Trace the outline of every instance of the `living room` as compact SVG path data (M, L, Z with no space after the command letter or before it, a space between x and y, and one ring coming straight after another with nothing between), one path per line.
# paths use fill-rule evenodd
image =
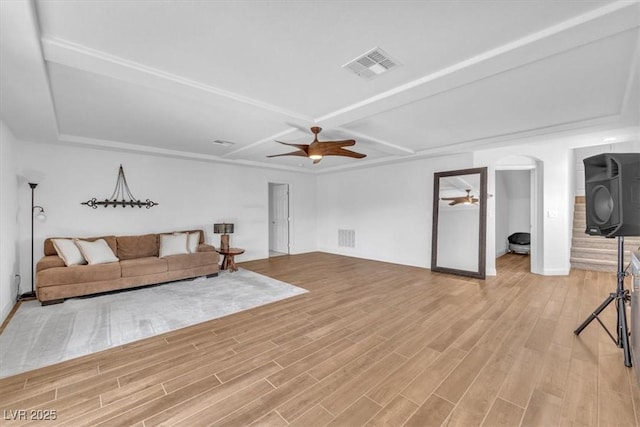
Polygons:
M374 37L364 20L347 22L362 31L339 30L347 45L369 49L377 44L398 58L399 68L369 81L339 67L361 51L340 60L324 81L316 72L296 79L290 75L328 66L313 59L313 51L340 50L320 60L345 56L331 35L291 41L284 29L269 29L294 22L320 27L339 15L350 19L362 12L381 28L392 6L357 3L267 3L263 7L249 1L235 7L225 1L210 5L202 15L228 17L214 33L224 52L245 50L265 63L252 73L246 71L251 62L240 55L229 56L238 62L223 68L226 58L217 51L203 69L163 69L162 59L144 56L150 51L165 59L184 52L171 66L187 60L198 62L198 34L179 36L200 13L196 9L146 8L143 2L134 2L129 10L102 4L96 7L66 2L3 2L2 6L2 111L0 129L0 190L2 197L0 224L0 321L7 319L17 296L31 288L31 182L35 182L35 204L45 209L47 221L35 223L33 235L36 262L43 254L43 242L47 237L143 234L195 229L204 229L206 242L218 247L219 235L213 233L213 223L234 223L231 245L246 250L236 261L242 266L269 259L269 183L289 184L289 255L324 253L427 270L431 267L434 172L487 167L486 271L489 279L501 280L496 237L496 170L532 170L532 201L538 217L531 234L537 245L529 271L541 277L569 277L575 197L583 195L576 149L592 148L593 152L640 152L638 92L638 2L559 2L555 6L524 3L518 6L475 4L473 11L487 13L475 23L467 2L414 21L409 16L427 12L426 5L409 5L396 19L396 27ZM355 138L354 151L368 154L366 159L326 157L318 165L303 157L265 157L292 151L274 142L311 143L310 125L322 125L319 140ZM151 209L91 208L80 204L91 198L106 199L112 193L119 165L123 166L131 191L142 200L149 198L159 204ZM354 247L340 246L338 233L342 229L355 231ZM283 44L271 50L275 59L260 57L259 50L275 40ZM450 11L453 22L449 29L436 26ZM413 33L425 18L434 30ZM454 37L456 26L470 25L464 36ZM220 83L199 81L215 71ZM236 142L231 147L210 144L215 139ZM233 79L234 73L247 80L246 89ZM158 40L175 42L164 50ZM408 20L405 32L398 27L403 18ZM145 16L153 10L159 23ZM171 20L177 11L185 22ZM405 53L395 52L406 42Z

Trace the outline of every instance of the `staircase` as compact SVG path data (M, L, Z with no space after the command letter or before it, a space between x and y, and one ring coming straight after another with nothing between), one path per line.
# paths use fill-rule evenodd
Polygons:
M607 238L600 236L592 236L585 234L586 224L586 213L584 196L577 196L575 203L573 225L571 257L571 267L575 269L591 270L613 272L617 272L617 238ZM640 246L640 237L636 236L626 236L624 239L624 267L626 267L630 261L630 252L638 250Z

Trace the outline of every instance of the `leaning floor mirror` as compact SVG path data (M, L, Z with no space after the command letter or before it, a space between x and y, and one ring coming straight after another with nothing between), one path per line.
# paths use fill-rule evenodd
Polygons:
M431 269L435 271L484 279L485 275L486 251L486 230L487 168L474 168L461 170L438 172L434 174L434 188L433 211Z

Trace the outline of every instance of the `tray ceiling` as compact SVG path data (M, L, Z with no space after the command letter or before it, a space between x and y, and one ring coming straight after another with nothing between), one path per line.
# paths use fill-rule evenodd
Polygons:
M640 15L639 2L620 1L488 2L390 2L231 2L61 1L7 1L0 3L1 117L19 138L36 141L70 143L313 172L324 172L451 151L459 152L527 136L603 125L639 125L637 114L629 113L637 86ZM320 140L356 138L355 150L367 154L366 159L328 158L314 166L308 158L266 157L287 150L273 140L308 144L314 139L308 129L312 124L324 127ZM364 80L341 66L378 46L400 63L392 72ZM235 142L229 148L211 143L217 139Z

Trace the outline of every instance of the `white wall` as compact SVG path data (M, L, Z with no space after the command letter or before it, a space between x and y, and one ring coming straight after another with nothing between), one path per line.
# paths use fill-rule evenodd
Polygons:
M509 200L509 206L508 235L518 232L529 232L531 224L530 211L531 207L530 198L530 180L531 170L513 170L511 171L500 171L501 174L505 174L506 178L506 183Z
M508 244L507 239L509 235L509 195L506 184L506 176L504 171L496 171L495 180L495 231L496 235L495 240L495 258L499 257L505 254L508 250Z
M317 235L318 249L327 252L408 265L430 268L431 250L433 187L433 176L435 172L467 168L472 166L472 155L460 155L418 160L408 162L354 170L317 176L317 196L318 222ZM356 248L338 247L338 229L355 229Z
M136 234L197 228L204 229L206 242L219 246L219 235L213 235L212 223L225 221L235 223L235 232L230 236L231 246L247 249L244 255L237 257L238 262L268 257L268 182L289 183L291 196L291 253L309 252L316 249L314 230L316 226L315 197L315 176L282 171L120 152L104 151L90 148L30 143L22 143L18 152L20 173L40 176L36 193L36 204L45 207L47 219L44 223L36 223L35 238L35 262L41 257L44 238L55 236L93 236L113 234ZM144 200L148 198L160 204L148 210L144 208L92 208L79 204L91 198L109 198L113 192L120 163L124 169L130 189L135 197ZM23 286L30 286L30 250L30 217L21 214L20 221L21 270L23 277ZM30 194L28 186L25 182L19 189L21 212L30 207Z
M17 217L18 211L16 152L18 142L11 133L4 123L0 120L0 192L1 196L0 207L0 324L4 321L14 305L18 291L17 281L15 279L16 274L19 274L19 263L17 247L18 237Z

